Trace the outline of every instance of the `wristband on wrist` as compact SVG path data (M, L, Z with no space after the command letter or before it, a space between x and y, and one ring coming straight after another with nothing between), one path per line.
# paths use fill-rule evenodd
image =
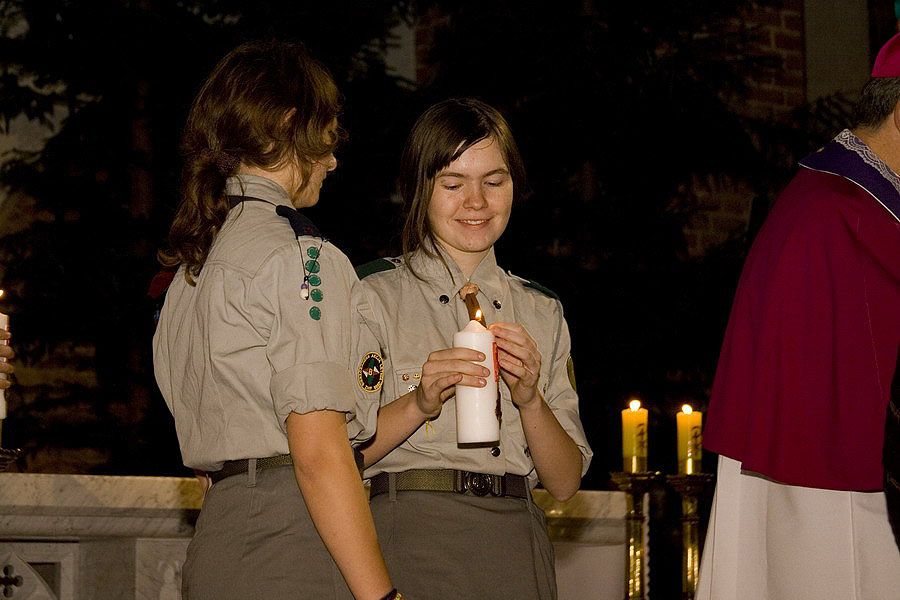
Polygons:
M403 600L403 595L398 592L396 588L393 588L388 594L384 596L381 600Z

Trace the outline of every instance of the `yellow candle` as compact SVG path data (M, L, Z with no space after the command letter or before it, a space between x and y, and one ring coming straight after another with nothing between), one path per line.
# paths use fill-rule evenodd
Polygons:
M694 411L690 405L685 404L676 416L677 426L678 468L680 474L692 474L701 472L702 444L702 412Z
M647 470L647 429L648 413L647 409L641 408L641 400L633 399L629 404L629 408L622 411L623 453L623 464L625 472L642 472Z

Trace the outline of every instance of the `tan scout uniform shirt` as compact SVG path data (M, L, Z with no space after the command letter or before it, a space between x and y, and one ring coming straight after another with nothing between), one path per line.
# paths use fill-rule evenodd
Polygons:
M288 221L275 213L277 203L291 207L286 191L272 181L257 177L229 178L227 194L267 199L272 202L245 201L232 208L214 242L195 287L186 283L180 268L167 293L154 340L154 370L159 387L173 415L185 466L208 471L218 471L226 460L267 457L289 453L285 425L287 415L325 409L346 412L351 440L364 441L374 433L380 383L370 393L357 384L356 372L367 352L378 352L378 344L362 323L362 314L369 311L357 287L359 283L346 256L334 245L314 236L296 237ZM305 301L299 294L305 271L315 270L321 284L309 286L313 294Z
M457 293L467 281L449 255L443 254L450 271L438 260L417 252L411 259L414 270L427 281L418 280L400 259L390 259L397 267L364 277L361 282L378 321L371 327L380 342L385 362L385 378L381 402L387 403L415 388L420 380L422 366L430 352L452 346L452 336L469 322L468 311ZM488 324L498 322L519 322L537 342L542 358L539 388L558 421L579 447L583 457L583 474L587 470L592 455L579 417L578 398L569 377L570 339L560 302L539 291L525 287L526 281L505 273L497 265L492 248L469 280L479 286L478 299ZM412 469L457 469L493 474L528 475L533 485L537 479L533 462L529 455L518 410L511 401L509 389L501 382L502 413L501 440L495 448L462 449L457 446L455 399L447 400L438 419L420 427L407 441L365 472L367 478L382 472L396 472Z

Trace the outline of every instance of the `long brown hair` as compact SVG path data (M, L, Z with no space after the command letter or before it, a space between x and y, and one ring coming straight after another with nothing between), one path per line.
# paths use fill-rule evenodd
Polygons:
M299 44L277 41L243 43L218 63L201 88L191 107L182 141L184 160L181 200L169 232L168 248L157 253L160 262L169 268L184 264L186 280L192 284L202 268L216 235L230 210L224 193L226 179L242 165L266 169L277 169L292 161L298 166L305 186L308 181L312 162L331 153L341 135L332 126L341 108L338 90L328 71Z
M408 138L402 155L398 187L406 208L406 215L402 236L402 250L407 260L412 251L421 250L430 256L434 256L434 236L427 218L436 175L475 144L489 137L497 141L510 173L515 199L523 193L525 182L525 172L522 159L508 124L499 111L481 101L471 98L453 98L432 105L417 120Z

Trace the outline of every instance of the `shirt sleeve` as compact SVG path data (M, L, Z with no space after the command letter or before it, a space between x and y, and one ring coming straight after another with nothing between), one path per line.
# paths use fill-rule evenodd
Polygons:
M544 393L545 400L559 423L579 448L583 458L582 476L587 472L593 453L588 443L579 414L579 399L575 388L574 369L571 353L571 341L568 327L563 315L561 303L557 302L557 337L553 352L548 381Z
M260 298L258 308L269 313L271 326L267 333L266 354L272 370L270 389L274 410L282 429L291 411L302 414L319 410L332 410L347 413L348 423L356 416L356 400L348 360L354 327L351 306L352 271L346 258L338 249L329 244L320 245L301 239L301 254L296 245L286 245L276 249L250 283L257 288L252 296ZM318 285L311 285L309 298L302 297L300 291L304 278L304 261L308 271L314 271ZM319 255L313 260L306 256L307 247L319 247Z
M363 290L361 282L354 280L351 292L352 311L351 315L352 323L349 365L353 380L353 390L356 409L354 418L348 422L348 432L352 443L357 444L365 442L374 435L377 422L377 416L387 372L384 363L384 353L375 334L378 330L373 310Z

